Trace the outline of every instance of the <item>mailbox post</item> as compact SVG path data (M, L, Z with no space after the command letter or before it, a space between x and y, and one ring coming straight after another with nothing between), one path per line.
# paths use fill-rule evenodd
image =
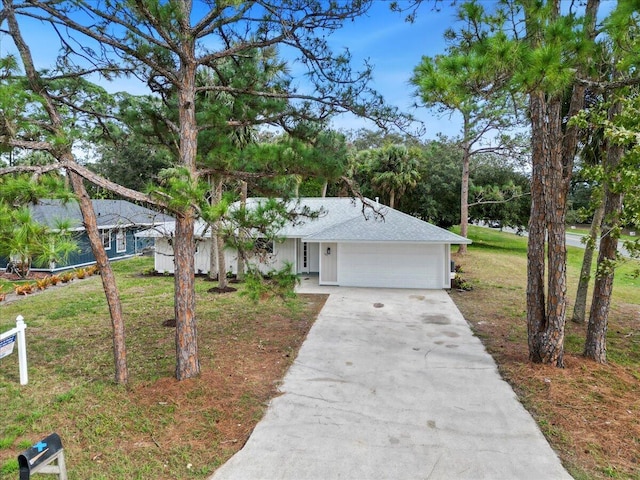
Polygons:
M19 480L29 480L34 473L49 474L53 474L58 475L58 480L67 480L67 475L63 449L61 440L58 434L53 433L20 454L18 458L20 476Z

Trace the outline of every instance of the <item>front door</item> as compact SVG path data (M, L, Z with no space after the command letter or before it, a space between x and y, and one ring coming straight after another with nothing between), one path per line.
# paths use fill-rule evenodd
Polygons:
M315 273L319 272L319 243L309 243L298 240L298 269L297 273Z

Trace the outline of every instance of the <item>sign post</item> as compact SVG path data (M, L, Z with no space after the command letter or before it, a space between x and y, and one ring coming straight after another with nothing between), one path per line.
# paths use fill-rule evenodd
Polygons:
M26 342L25 334L26 326L24 319L20 314L16 319L16 327L4 333L0 334L0 359L11 354L16 343L18 347L20 381L20 385L26 385L28 382L28 370L27 365Z
M58 434L53 433L18 455L18 460L20 475L19 480L29 480L34 473L58 475L59 480L67 480L67 474L63 448L61 440ZM55 461L58 465L52 465Z

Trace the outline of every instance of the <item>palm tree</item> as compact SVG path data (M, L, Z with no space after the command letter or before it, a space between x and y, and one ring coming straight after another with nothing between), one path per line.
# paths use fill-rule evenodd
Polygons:
M404 145L388 145L376 151L372 158L373 164L372 172L373 170L372 184L380 189L383 193L388 194L390 207L394 208L396 201L405 194L406 189L415 187L420 179L420 175L417 169L418 165L417 155L416 155Z
M78 250L77 244L72 238L70 231L70 222L66 220L57 220L54 228L50 228L35 221L28 206L22 206L18 208L3 204L0 216L0 254L13 260L15 264L15 272L23 278L27 277L33 263L43 266L47 266L53 263L65 261L70 254Z

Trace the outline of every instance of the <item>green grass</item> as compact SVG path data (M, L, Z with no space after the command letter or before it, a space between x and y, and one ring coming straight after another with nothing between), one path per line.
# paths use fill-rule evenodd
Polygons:
M567 228L567 233L572 234L584 236L589 235L590 231L590 228L585 226L576 226L575 228L571 227ZM619 239L623 241L627 240L632 241L637 240L640 233L640 229L634 229L635 235L631 235L623 231Z
M527 238L487 228L470 226L469 237L474 242L469 248L492 258L491 262L496 269L495 276L484 280L485 284L499 290L516 289L525 294ZM640 262L634 259L621 259L615 271L611 315L614 319L619 306L629 304L635 305L640 304L640 278L638 274ZM640 343L632 325L624 325L608 332L609 359L628 366L640 359ZM572 312L571 308L577 287L584 254L584 249L570 246L567 249L567 297L569 305L567 316ZM568 330L565 347L570 352L579 352L583 349L584 333ZM506 302L500 308L502 312L511 315L515 318L524 318L525 312L514 303ZM591 288L595 277L596 257L593 262ZM518 277L516 281L509 280Z
M517 256L522 259L526 259L527 249L527 238L492 229L470 226L469 231L469 238L474 242L469 248L490 252L497 255ZM616 270L614 286L616 298L621 301L638 302L639 296L637 288L640 287L640 278L636 274L640 268L640 261L632 259L622 259ZM567 266L570 283L570 288L575 283L577 289L577 279L583 260L584 252L583 248L568 246L567 251ZM592 268L595 275L595 257Z
M242 395L234 414L240 420L220 418L226 401L225 392L214 392L204 376L184 383L184 389L172 394L166 393L156 382L172 387L175 364L175 329L164 327L161 322L173 318L173 277L140 275L152 266L153 258L140 257L113 263L124 311L130 384L127 388L113 384L114 373L110 319L99 275L52 288L12 303L1 303L0 332L14 327L16 315L22 315L26 321L29 367L29 385L20 387L16 352L0 361L0 479L17 478L17 454L51 432L57 432L65 443L69 479L123 479L204 478L233 452L227 445L216 446L223 433L216 431L223 421L247 424L260 417L268 390ZM251 346L266 342L258 333L263 323L273 316L309 326L316 313L302 298L291 302L268 301L255 304L237 294L215 295L205 292L215 284L197 278L196 283L200 362L204 373L217 375L218 356L224 352L219 342L245 344L246 355L252 355ZM237 354L236 371L220 372L219 376L229 383L244 366L242 355ZM163 397L153 403L145 404L146 390ZM285 352L292 352L292 344L275 346ZM186 430L183 437L172 439L172 432ZM289 360L279 357L284 369ZM197 427L184 426L195 420ZM174 400L174 395L182 395L182 400Z
M473 226L469 226L469 238L474 242L470 248L487 250L497 253L503 253L523 255L526 257L527 247L527 238L512 234L506 234L499 230Z

